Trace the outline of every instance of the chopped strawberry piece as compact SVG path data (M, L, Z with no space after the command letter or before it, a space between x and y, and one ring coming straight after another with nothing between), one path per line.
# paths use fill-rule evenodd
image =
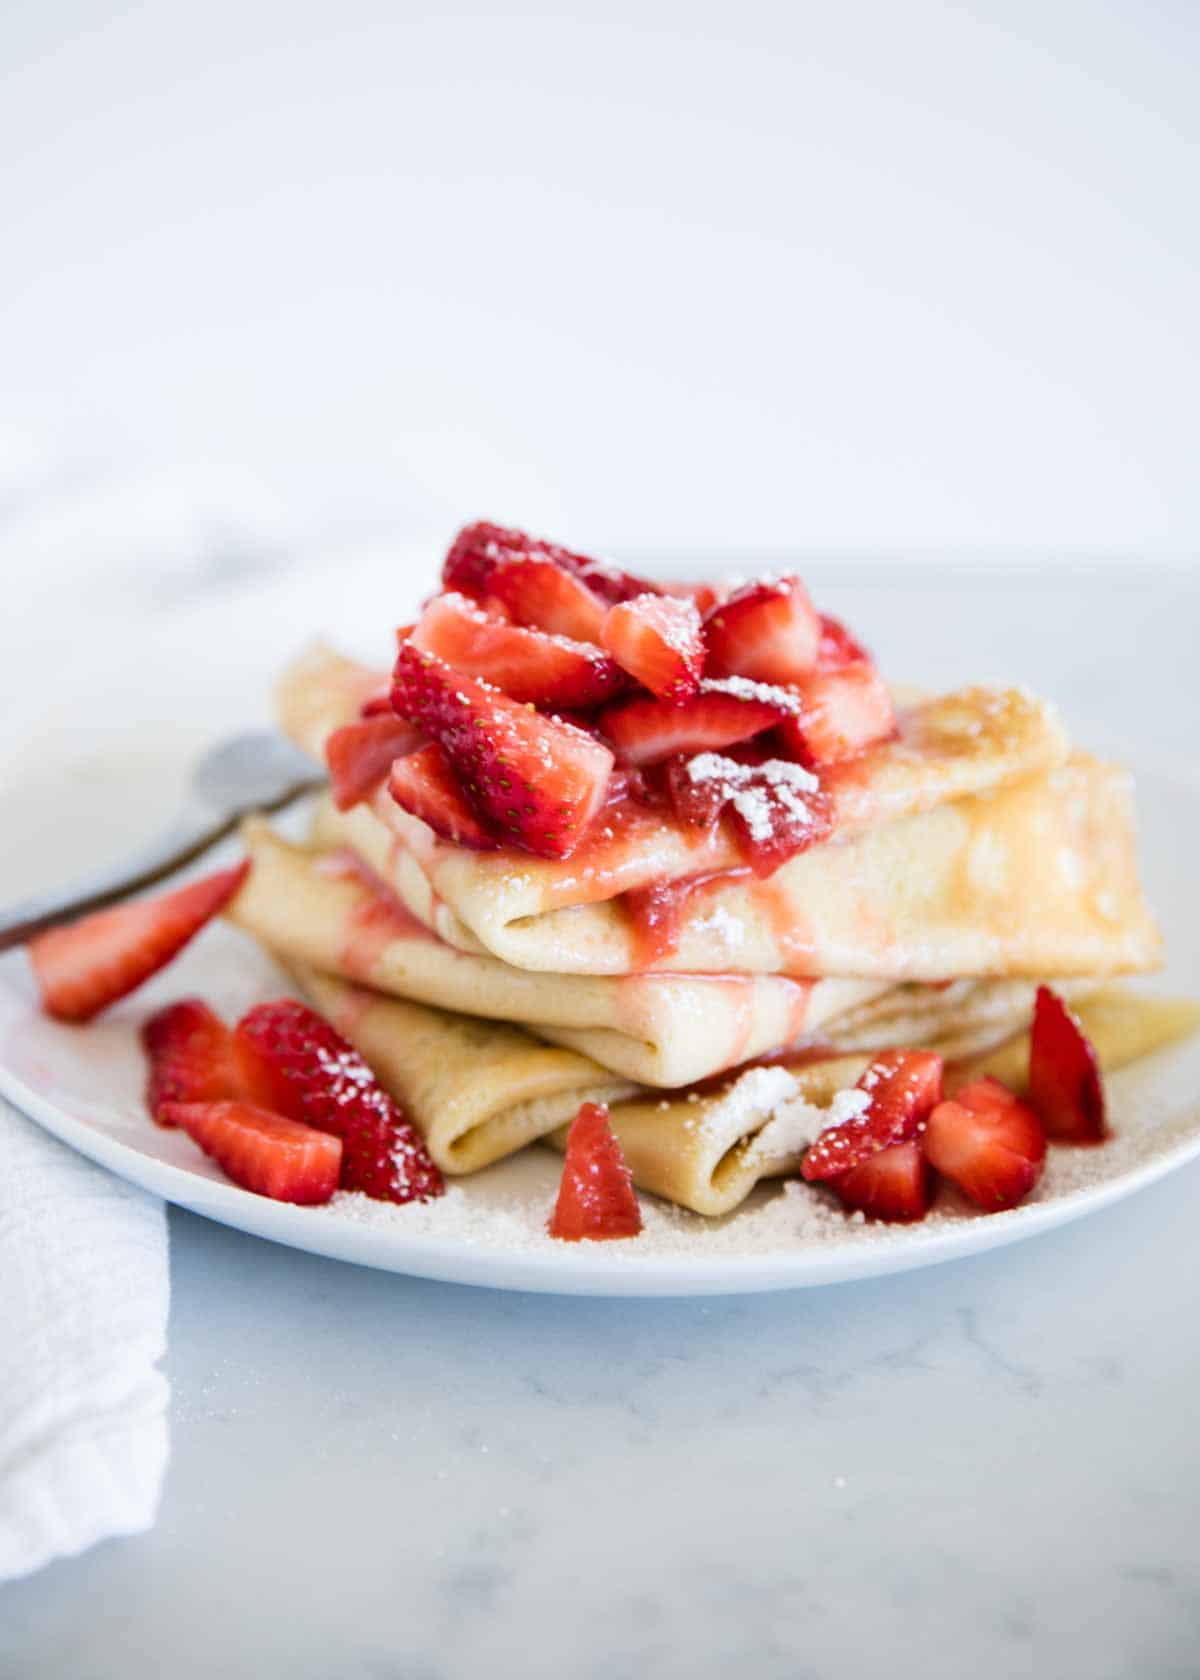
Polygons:
M329 1023L299 1001L284 999L251 1008L235 1029L240 1054L279 1114L342 1139L341 1187L395 1203L432 1199L445 1192L442 1177L408 1116L375 1079L364 1059Z
M168 1102L212 1102L244 1095L242 1071L236 1055L232 1031L214 1011L200 999L186 998L155 1013L141 1026L141 1042L150 1065L145 1100L150 1116L161 1123L161 1106Z
M636 698L607 708L598 719L601 728L624 762L639 765L656 763L676 755L720 750L750 738L786 717L796 702L787 692L733 678L720 681L702 681L696 694L678 703L648 698Z
M344 811L368 797L387 774L394 760L415 750L422 740L420 732L397 717L391 709L389 696L388 713L366 718L334 730L325 743L325 756L330 775L333 798L338 809Z
M604 1105L584 1102L570 1128L556 1205L548 1226L550 1235L564 1241L607 1240L636 1236L642 1229L642 1218L631 1175L609 1123L609 1109Z
M212 1158L233 1181L247 1189L276 1200L308 1205L328 1202L338 1186L344 1148L338 1137L239 1100L206 1102L167 1102L162 1109L163 1124L180 1127Z
M661 699L684 701L697 691L706 658L699 611L691 600L657 595L643 595L611 607L602 626L602 643L621 667Z
M745 763L725 754L708 752L669 761L665 771L666 788L677 817L686 826L709 828L726 809L739 837L743 854L757 875L769 875L790 857L827 838L832 829L831 805L814 775L799 765L776 759Z
M1105 1097L1097 1054L1072 1012L1052 989L1043 985L1038 988L1032 1025L1029 1076L1029 1101L1042 1121L1050 1138L1058 1142L1097 1143L1107 1136Z
M804 1157L801 1175L808 1181L838 1179L883 1150L914 1137L942 1096L943 1058L932 1051L892 1049L877 1056L858 1081L856 1088L866 1100L858 1112L823 1130Z
M588 643L598 644L606 608L600 598L577 577L552 560L533 555L502 559L486 581L489 595L500 601L517 624Z
M925 1217L929 1203L929 1167L919 1141L915 1138L882 1149L854 1168L837 1176L829 1185L847 1208L887 1222L917 1222Z
M929 1114L923 1139L925 1154L933 1166L955 1182L971 1199L990 1212L1014 1207L1033 1189L1041 1175L1046 1153L1046 1132L1038 1116L999 1081L985 1077L962 1088L954 1099L938 1103Z
M577 728L514 702L489 685L455 670L433 655L409 646L401 649L394 672L393 707L443 746L468 801L482 821L502 839L543 857L566 857L577 846L604 800L614 761L610 749Z
M435 742L394 762L388 783L390 795L402 808L423 821L445 840L476 850L496 849L500 843L483 825L464 796L445 749Z
M820 634L817 664L822 669L830 669L862 661L871 662L871 655L867 650L838 619L823 613L819 615Z
M769 683L791 684L811 670L816 663L820 639L820 622L801 580L795 576L757 580L737 590L711 612L703 624L709 650L709 670L712 675L738 675Z
M451 592L429 601L409 645L443 659L454 668L491 683L515 700L553 708L589 707L609 700L626 684L615 662L596 646L500 621L463 595Z
M583 582L602 600L611 604L640 594L657 592L653 585L595 559L521 532L485 522L478 522L464 528L455 538L443 568L443 587L477 595L485 593L494 569L504 560L530 557L548 559Z
M799 713L780 724L779 739L785 750L800 762L816 767L844 760L895 734L895 716L889 692L872 663L857 661L829 671L815 671L797 679L794 686L802 704Z
M40 934L27 947L46 1013L64 1021L84 1022L132 991L167 964L237 891L250 867L248 859L238 865L201 878L164 895L118 905Z

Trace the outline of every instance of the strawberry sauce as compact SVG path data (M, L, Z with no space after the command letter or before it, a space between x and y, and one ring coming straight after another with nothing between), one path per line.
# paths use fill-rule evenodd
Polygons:
M654 968L677 950L685 917L694 910L696 898L710 886L748 877L752 874L750 867L743 865L659 882L625 893L622 900L629 922L633 949L632 960L634 970L640 972Z

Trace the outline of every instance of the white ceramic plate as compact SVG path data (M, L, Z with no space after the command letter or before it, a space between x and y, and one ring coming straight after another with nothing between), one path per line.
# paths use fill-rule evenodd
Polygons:
M397 1208L341 1196L325 1208L297 1208L253 1195L227 1182L182 1133L154 1127L142 1107L143 1064L136 1033L144 1016L171 999L200 993L231 1019L255 1001L288 990L284 977L247 941L223 924L206 930L179 961L133 997L85 1029L62 1027L40 1016L25 955L17 951L0 960L0 1090L44 1128L118 1175L188 1209L248 1232L312 1252L402 1273L486 1286L558 1293L665 1295L747 1292L830 1283L924 1266L1014 1242L1104 1208L1200 1154L1200 1040L1161 1054L1109 1081L1115 1139L1096 1151L1054 1149L1036 1199L1006 1214L982 1216L944 1193L930 1218L916 1227L889 1227L847 1222L818 1191L801 1186L760 1188L743 1208L719 1221L707 1221L643 1197L647 1231L632 1242L572 1245L553 1242L543 1231L559 1172L559 1157L537 1148L473 1178L453 1183L445 1199L425 1207ZM1200 994L1200 898L1179 836L1200 833L1200 784L1167 765L1143 772L1139 784L1147 882L1168 938L1172 963L1160 983L1166 989Z

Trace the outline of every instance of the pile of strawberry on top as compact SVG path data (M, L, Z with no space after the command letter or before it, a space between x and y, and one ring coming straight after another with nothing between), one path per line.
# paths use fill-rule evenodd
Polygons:
M762 577L738 587L654 584L552 543L488 523L475 523L458 533L442 568L443 589L399 635L399 653L389 690L366 701L361 720L333 733L326 750L336 800L344 809L366 796L385 774L393 799L447 840L481 851L509 845L548 859L571 856L600 812L623 798L658 807L690 831L728 820L746 863L763 875L831 832L831 804L821 774L895 732L889 694L868 653L837 620L817 612L798 576Z

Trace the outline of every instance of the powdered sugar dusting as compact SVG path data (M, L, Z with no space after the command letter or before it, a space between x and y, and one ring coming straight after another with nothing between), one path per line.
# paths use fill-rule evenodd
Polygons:
M1162 1162L1200 1141L1200 1040L1109 1077L1108 1088L1114 1137L1095 1149L1051 1146L1043 1179L1031 1197L1018 1208L999 1214L983 1214L944 1183L925 1222L911 1226L889 1225L846 1214L829 1191L798 1179L760 1185L737 1211L718 1219L708 1219L641 1193L644 1229L635 1239L579 1247L623 1267L653 1258L708 1258L800 1255L850 1245L920 1246L922 1238L983 1220L1027 1222L1041 1204L1087 1195L1106 1184ZM502 1254L562 1255L563 1247L545 1231L561 1171L561 1157L538 1147L469 1179L452 1181L439 1201L398 1206L340 1192L327 1207L308 1210L311 1218L349 1220L424 1242L434 1241ZM850 1093L841 1093L841 1109L813 1110L823 1126L835 1117L848 1118ZM770 1094L761 1081L738 1096L733 1112ZM800 1115L793 1118L800 1136Z

